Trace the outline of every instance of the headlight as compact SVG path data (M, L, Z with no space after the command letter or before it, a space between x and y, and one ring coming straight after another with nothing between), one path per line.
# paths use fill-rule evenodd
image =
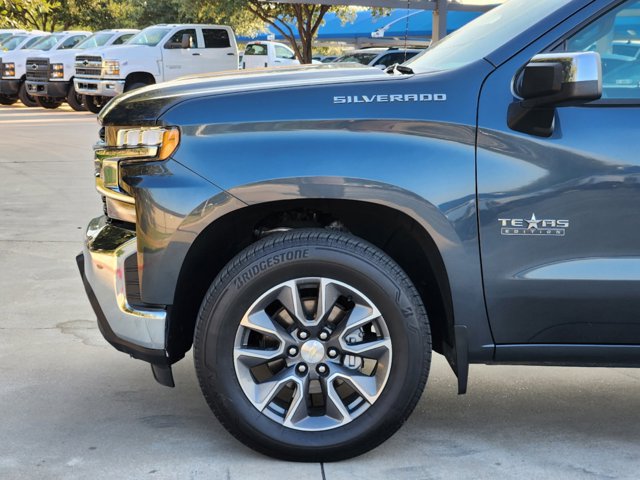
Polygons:
M4 77L14 77L15 75L15 63L5 63L3 68L2 75Z
M152 157L153 160L164 160L170 156L176 149L179 143L180 135L178 128L150 127L133 128L127 127L114 127L108 126L105 130L105 141L107 149L122 159L146 157Z
M103 60L102 67L104 75L111 76L116 76L120 74L120 66L119 61L107 60Z
M64 66L65 65L57 63L59 64L52 64L51 67L51 73L50 78L53 79L57 79L64 78Z

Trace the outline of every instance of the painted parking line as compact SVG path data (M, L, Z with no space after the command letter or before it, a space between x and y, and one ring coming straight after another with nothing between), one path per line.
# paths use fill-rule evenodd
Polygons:
M30 119L26 120L12 119L10 120L0 119L0 125L5 124L11 125L14 124L29 124L33 125L38 124L49 125L49 126L53 123L88 123L92 121L90 118L69 118L65 119L61 118L55 119L44 119L41 118L37 119Z

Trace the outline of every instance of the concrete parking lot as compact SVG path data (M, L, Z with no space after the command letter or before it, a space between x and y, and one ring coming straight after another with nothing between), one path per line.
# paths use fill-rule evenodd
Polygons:
M272 460L243 447L217 423L199 392L190 355L174 367L176 389L163 388L153 380L148 365L115 351L100 336L73 259L80 250L84 225L102 209L93 185L91 147L98 135L95 115L62 109L54 111L0 106L0 291L2 310L0 317L0 479L114 478L243 479L462 479L516 478L539 479L636 479L640 477L640 370L471 366L469 394L457 397L454 375L441 357L436 356L426 391L409 422L387 443L360 458L333 464L297 464Z

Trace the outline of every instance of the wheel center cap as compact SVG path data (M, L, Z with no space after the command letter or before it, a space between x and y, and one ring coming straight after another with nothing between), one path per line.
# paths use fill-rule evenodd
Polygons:
M304 343L300 349L301 355L305 362L312 364L318 363L323 360L325 355L325 351L324 347L322 343L316 340L311 340Z

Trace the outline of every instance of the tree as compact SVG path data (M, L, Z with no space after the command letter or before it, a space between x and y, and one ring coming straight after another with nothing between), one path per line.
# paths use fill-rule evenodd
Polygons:
M259 0L190 0L184 4L186 9L194 12L199 21L212 21L231 24L239 34L251 36L265 30L265 26L271 26L283 36L291 45L297 57L301 63L311 63L313 52L313 42L320 28L324 23L326 13L333 12L345 23L354 20L357 12L352 7L304 4L286 4L270 3ZM245 23L238 21L242 19Z

